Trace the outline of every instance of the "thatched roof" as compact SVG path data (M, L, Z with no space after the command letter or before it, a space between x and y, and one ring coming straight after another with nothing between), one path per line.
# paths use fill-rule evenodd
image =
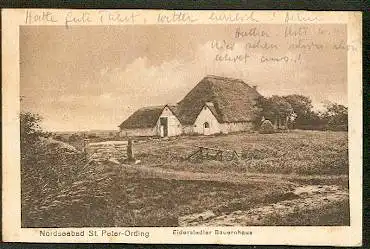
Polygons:
M206 102L211 102L214 104L214 108L213 112L220 123L250 121L253 117L255 100L261 95L252 87L251 87L241 80L237 79L208 75L199 82L178 104L178 116L182 124L187 124L189 125L194 123L199 113Z
M137 128L150 128L155 126L157 121L163 110L164 106L162 105L163 106L158 106L144 107L140 109L135 112L130 116L124 122L119 125L120 128L132 129Z
M176 106L172 105L166 105L147 107L142 108L135 112L118 127L127 129L142 128L150 128L155 126L164 108L167 106L179 120L183 125L193 125L200 112L209 101L214 105L207 105L216 118L220 123L235 122L252 121L255 101L260 95L256 90L245 83L241 80L237 79L208 75L199 82Z
M158 106L153 106L145 107L141 108L135 112L119 125L120 128L128 129L143 128L151 128L155 126L163 110L166 106L176 115L174 111L175 111L175 106L165 105L162 105Z

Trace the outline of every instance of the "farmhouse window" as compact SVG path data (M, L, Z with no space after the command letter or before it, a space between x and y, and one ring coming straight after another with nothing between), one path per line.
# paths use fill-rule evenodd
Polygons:
M209 123L207 122L204 123L204 128L209 128Z

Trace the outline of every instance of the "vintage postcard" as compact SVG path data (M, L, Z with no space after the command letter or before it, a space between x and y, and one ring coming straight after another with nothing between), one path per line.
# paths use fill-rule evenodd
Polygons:
M254 11L105 10L7 9L2 11L3 133L3 241L36 242L79 242L274 245L314 245L361 246L362 240L362 17L360 12Z

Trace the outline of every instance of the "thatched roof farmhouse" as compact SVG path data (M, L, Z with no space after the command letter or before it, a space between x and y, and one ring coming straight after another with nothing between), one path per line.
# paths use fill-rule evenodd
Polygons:
M252 121L254 113L254 105L256 100L260 95L253 86L251 87L241 80L237 79L209 75L204 78L176 105L166 105L141 108L135 112L123 122L119 125L121 136L159 136L164 137L185 134L199 134L208 135L218 133L225 133L250 130L252 127Z

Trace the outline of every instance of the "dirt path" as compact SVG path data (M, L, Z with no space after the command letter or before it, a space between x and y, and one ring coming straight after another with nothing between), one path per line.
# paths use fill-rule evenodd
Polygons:
M259 207L244 211L235 211L231 213L216 216L212 211L208 211L201 213L184 216L179 218L179 226L239 226L262 225L270 224L272 218L277 216L282 217L297 213L297 210L304 212L321 209L328 205L348 199L348 192L342 190L337 186L330 185L332 186L303 186L295 188L293 192L298 198L279 202Z
M289 192L293 198L280 201L255 207L248 210L235 210L230 213L213 213L211 209L201 213L196 213L180 217L178 220L180 226L235 226L266 225L276 220L281 223L282 217L288 217L300 213L311 212L315 213L347 200L348 202L348 190L343 183L348 182L348 176L342 175L333 175L329 176L319 175L296 175L245 173L243 174L229 173L206 173L182 171L137 165L121 165L129 172L137 174L144 178L156 178L180 180L229 182L235 184L268 183L272 186L276 186L281 184L287 187Z
M302 182L317 181L317 182L324 181L336 182L337 181L347 181L349 176L341 175L324 176L322 175L298 175L276 174L248 173L239 174L235 173L207 173L184 171L180 171L168 169L157 167L150 167L139 165L121 165L126 169L133 172L139 173L141 177L150 178L157 178L181 180L195 180L212 181L227 182L239 184L244 184L252 182L278 183L285 184L295 187L301 186Z

